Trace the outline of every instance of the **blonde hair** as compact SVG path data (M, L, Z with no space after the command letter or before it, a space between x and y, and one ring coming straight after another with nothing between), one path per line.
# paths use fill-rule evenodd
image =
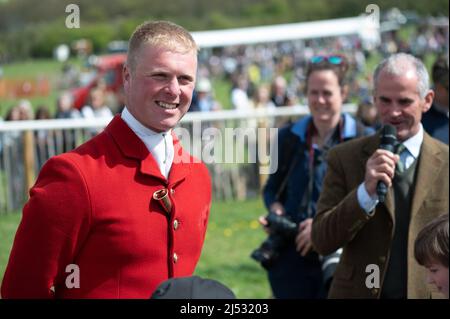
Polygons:
M434 219L425 226L419 233L415 241L414 252L415 258L422 267L428 263L437 262L448 268L449 264L449 214L444 214Z
M131 36L129 41L127 63L133 71L136 63L136 57L137 53L143 44L148 44L157 47L165 48L171 51L184 53L193 52L197 53L198 47L190 33L182 27L174 23L167 21L147 21L137 27Z

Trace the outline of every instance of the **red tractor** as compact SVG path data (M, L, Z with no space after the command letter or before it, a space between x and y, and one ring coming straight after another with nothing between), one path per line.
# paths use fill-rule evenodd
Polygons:
M80 109L88 103L89 92L90 92L92 88L96 87L101 80L106 84L106 90L115 94L121 90L123 85L122 70L127 57L126 53L118 53L116 54L112 54L93 57L90 62L94 69L93 75L86 84L80 87L72 89L71 93L74 99L74 108Z

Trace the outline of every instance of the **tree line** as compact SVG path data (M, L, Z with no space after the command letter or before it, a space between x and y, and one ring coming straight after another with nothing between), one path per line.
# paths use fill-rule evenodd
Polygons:
M0 63L28 58L50 57L55 46L62 43L68 44L83 37L92 40L94 52L101 52L105 50L107 43L113 40L127 40L130 34L138 24L145 20L165 19L173 21L184 26L192 31L284 23L289 23L358 16L364 14L366 6L375 2L371 0L317 0L311 1L299 0L132 0L0 0ZM415 0L377 0L376 3L382 12L394 7L416 13L421 16L448 16L448 0L419 1ZM65 20L68 14L64 10L69 3L77 4L80 9L80 29L69 29L65 27Z

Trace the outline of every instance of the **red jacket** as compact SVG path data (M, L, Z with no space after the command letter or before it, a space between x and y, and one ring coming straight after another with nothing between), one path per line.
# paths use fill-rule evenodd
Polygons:
M18 229L2 284L1 293L4 298L149 298L157 285L168 278L191 275L198 261L204 240L211 202L211 181L205 164L193 162L193 158L182 150L178 141L174 139L175 153L190 159L190 163L173 163L168 180L162 176L156 163L144 144L120 117L116 116L102 133L73 151L50 159L42 169L36 183L30 191L30 198L23 210L23 217ZM153 192L166 187L173 204L172 215L166 214L159 203L152 199ZM79 288L67 288L65 280L73 280L74 271L65 267L75 263L79 268Z

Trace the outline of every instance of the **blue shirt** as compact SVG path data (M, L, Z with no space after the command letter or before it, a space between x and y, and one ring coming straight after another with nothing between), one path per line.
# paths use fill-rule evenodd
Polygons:
M433 137L439 140L448 145L449 143L449 113L448 108L446 109L433 104L431 108L423 115L422 119L422 123L425 131Z
M276 201L281 201L288 216L297 223L314 216L316 211L316 206L322 187L322 183L326 173L326 163L324 151L317 148L313 148L313 154L315 163L313 172L314 176L311 198L308 203L312 216L308 216L307 211L301 211L301 203L307 189L310 177L309 167L310 157L309 150L307 144L307 131L312 119L311 115L302 118L291 126L280 129L278 136L278 169L275 173L270 175L263 192L264 202L267 209ZM284 157L296 152L290 152L285 149L287 147L294 147L300 150L299 159L288 178L284 192L284 195L281 199L277 200L276 195L284 177L280 171L281 166L289 165L293 158L285 159ZM357 122L351 115L345 113L342 115L343 123L341 138L344 141L349 140L359 136ZM285 141L289 134L293 134L298 138L295 145L285 145ZM364 128L363 135L369 135L374 133L374 130L370 128ZM339 138L332 138L331 147L341 142Z

